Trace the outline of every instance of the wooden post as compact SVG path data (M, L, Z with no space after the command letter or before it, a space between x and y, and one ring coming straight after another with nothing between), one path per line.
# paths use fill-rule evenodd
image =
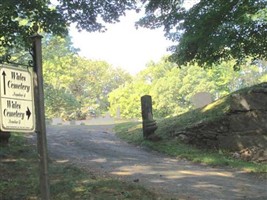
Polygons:
M34 85L34 99L35 103L36 123L37 145L40 162L40 180L41 200L49 200L50 198L49 180L48 175L48 159L47 150L46 127L45 120L44 97L43 83L42 62L42 51L41 42L42 36L38 34L36 29L36 33L31 37L33 41L33 45L34 73L33 79Z

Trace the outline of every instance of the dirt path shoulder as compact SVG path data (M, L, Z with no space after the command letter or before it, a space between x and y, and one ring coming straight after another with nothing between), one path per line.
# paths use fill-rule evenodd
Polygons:
M253 176L238 171L213 168L206 166L194 164L188 161L174 159L158 153L142 148L131 145L117 138L112 131L112 125L105 126L47 126L47 132L49 155L52 159L71 162L80 167L102 174L110 175L122 179L142 185L150 189L170 196L175 199L201 199L205 200L212 199L225 199L229 200L234 199L257 199L262 200L267 199L267 181L258 179Z

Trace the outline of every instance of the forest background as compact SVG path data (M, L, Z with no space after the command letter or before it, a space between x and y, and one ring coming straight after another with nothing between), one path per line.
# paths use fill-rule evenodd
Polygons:
M194 108L191 102L191 97L198 92L210 92L214 100L241 88L261 82L266 81L267 39L267 17L266 0L248 1L234 1L204 0L199 1L183 0L172 1L158 0L144 0L140 1L130 0L121 1L119 5L116 0L104 1L98 0L92 1L72 0L56 1L39 1L31 0L25 1L1 0L0 5L0 56L10 55L15 63L24 63L33 58L24 50L30 47L29 36L34 33L33 27L39 26L39 30L43 32L43 52L45 104L47 118L60 117L66 120L79 119L85 119L91 114L100 116L109 111L114 117L119 107L121 118L141 118L140 97L146 94L151 95L153 100L154 116L160 118L180 114ZM134 76L119 68L115 67L104 61L89 60L78 55L79 50L73 47L71 39L68 35L68 28L72 23L79 31L84 30L90 32L105 32L107 28L105 24L111 24L119 22L121 16L132 10L143 15L135 24L136 27L143 27L151 29L162 27L165 33L165 37L177 44L168 48L172 55L164 57L158 62L149 62L144 70ZM191 7L184 6L191 3Z
M204 68L195 63L191 63L185 66L179 66L176 64L168 61L168 56L164 57L158 62L149 62L144 70L133 76L121 68L117 68L104 61L96 60L89 60L78 55L79 49L74 48L70 37L63 38L46 34L43 40L43 51L44 81L46 117L50 119L54 117L60 117L65 120L79 120L94 116L103 116L108 112L115 118L119 108L121 118L127 119L134 118L141 119L141 104L140 97L147 94L152 96L153 102L153 112L155 117L162 118L181 114L190 110L194 109L191 99L197 92L208 92L212 95L212 99L215 100L239 89L262 82L267 81L267 74L266 63L260 60L254 61L247 59L245 63L239 66L239 70L235 70L235 61L231 60L216 64L208 68Z

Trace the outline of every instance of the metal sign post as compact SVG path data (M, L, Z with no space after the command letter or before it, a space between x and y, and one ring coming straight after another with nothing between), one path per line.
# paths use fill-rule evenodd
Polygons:
M43 83L42 64L42 53L41 42L42 36L37 33L37 29L35 34L31 37L33 41L33 45L34 73L33 79L34 87L34 93L36 120L37 145L40 162L40 180L41 200L49 200L50 198L49 180L48 175L48 159L47 150L46 127L45 120L44 97Z

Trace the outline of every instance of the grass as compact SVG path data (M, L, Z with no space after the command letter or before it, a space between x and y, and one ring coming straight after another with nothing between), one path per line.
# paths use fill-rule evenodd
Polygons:
M231 94L221 98L214 102L202 108L195 109L177 116L167 118L159 121L160 126L158 127L157 134L165 138L167 137L171 137L173 135L174 131L177 131L182 130L187 127L201 122L205 122L217 120L221 120L225 117L231 112L231 108L230 106L233 99L232 100L232 95L237 95L235 94L241 95L244 93L248 93L248 91L252 89L256 89L262 87L259 85L255 85L253 86L241 89L232 93Z
M176 131L182 130L185 128L194 124L201 122L213 120L219 120L223 118L229 111L230 108L229 103L230 99L228 95L225 97L220 99L214 102L203 108L192 110L181 115L180 115L159 120L158 123L159 124L157 132L162 138L171 137L174 133Z
M119 180L101 176L76 167L67 162L53 161L49 160L49 173L50 185L51 199L60 200L76 200L100 199L98 200L113 199L157 199L158 195L151 192L133 183L133 184L126 183ZM0 197L1 200L11 200L16 199L31 200L40 199L39 186L39 178L37 154L36 149L36 145L30 144L26 141L25 135L21 134L12 134L9 146L7 147L0 147Z
M220 151L216 152L211 150L205 150L196 148L196 147L184 144L177 140L165 138L161 141L157 142L151 142L143 139L142 132L142 124L139 122L127 122L123 123L118 123L115 127L115 131L118 136L123 139L131 143L138 145L143 145L148 147L159 152L161 152L174 157L186 159L194 162L199 163L206 164L212 166L225 166L237 169L260 174L266 177L267 171L267 164L250 162L245 161L232 158L229 153ZM167 119L158 123L159 129L156 134L163 135L168 130L169 132L174 131L173 125L167 129L166 124L170 124L174 124L175 120L171 118L169 123Z

